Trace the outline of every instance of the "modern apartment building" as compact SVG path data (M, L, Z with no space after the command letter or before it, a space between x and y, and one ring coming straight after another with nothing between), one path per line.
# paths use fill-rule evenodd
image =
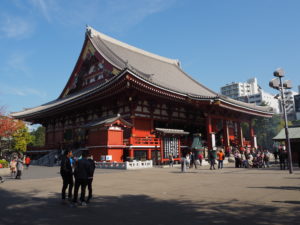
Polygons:
M256 78L252 78L248 80L246 81L248 82L233 82L222 87L221 88L221 94L237 100L239 100L240 97L252 95L260 93L259 92L260 87L258 85L257 80Z
M279 103L278 99L275 99L273 95L262 90L260 86L258 84L257 78L252 78L247 80L247 82L233 82L222 87L221 88L221 94L240 101L251 103L255 103L256 105L260 105L264 103L265 103L272 107L275 113L280 113L280 110Z

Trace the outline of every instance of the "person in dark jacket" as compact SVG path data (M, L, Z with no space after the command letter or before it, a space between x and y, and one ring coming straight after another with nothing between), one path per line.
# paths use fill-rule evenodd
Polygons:
M214 147L213 149L209 151L209 156L210 166L210 170L214 169L215 171L215 164L216 154L216 150Z
M67 150L64 152L64 156L62 158L61 162L60 173L62 177L63 181L62 191L61 196L63 201L65 201L66 194L66 190L68 187L68 199L71 200L72 198L73 180L73 176L72 167L70 159L72 156L72 152L71 150Z
M87 203L89 202L92 197L92 186L93 178L95 167L95 163L92 156L90 156L89 155L88 160L90 164L90 173L88 179L88 194Z
M281 170L285 170L286 168L287 153L285 150L281 150L279 153L280 168Z
M79 187L81 187L81 192L80 203L83 207L84 206L86 205L85 196L86 187L88 183L88 179L91 173L91 165L89 161L87 159L88 153L87 151L83 151L82 156L82 158L77 161L76 164L74 173L75 179L75 183L74 194L73 203L77 203L77 202Z

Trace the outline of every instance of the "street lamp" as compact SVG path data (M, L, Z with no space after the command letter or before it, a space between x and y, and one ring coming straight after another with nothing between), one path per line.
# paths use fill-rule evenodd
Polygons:
M289 173L291 174L293 173L292 160L291 148L289 136L288 125L286 110L285 106L286 104L285 98L284 89L291 89L292 87L291 82L289 81L282 81L282 77L284 77L284 70L280 68L279 68L275 70L273 74L276 78L272 79L269 83L269 86L280 91L281 95L281 103L284 116L285 125L285 129L287 148L288 153L289 169Z

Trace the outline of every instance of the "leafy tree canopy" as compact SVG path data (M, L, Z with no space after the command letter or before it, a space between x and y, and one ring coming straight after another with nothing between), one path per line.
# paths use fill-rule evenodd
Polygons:
M27 145L32 142L33 139L29 132L28 128L27 127L24 122L20 121L22 123L23 123L21 127L14 133L12 137L13 137L12 144L13 142L13 149L19 151L25 152L27 149Z
M41 126L39 127L35 130L31 132L32 138L33 138L32 142L32 146L39 146L37 147L44 146L45 144L45 127Z

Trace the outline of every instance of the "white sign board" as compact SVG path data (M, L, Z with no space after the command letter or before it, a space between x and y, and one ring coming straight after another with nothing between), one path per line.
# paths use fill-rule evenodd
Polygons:
M112 155L101 155L101 161L111 161L112 159Z
M111 161L112 159L112 155L106 155L106 161Z

